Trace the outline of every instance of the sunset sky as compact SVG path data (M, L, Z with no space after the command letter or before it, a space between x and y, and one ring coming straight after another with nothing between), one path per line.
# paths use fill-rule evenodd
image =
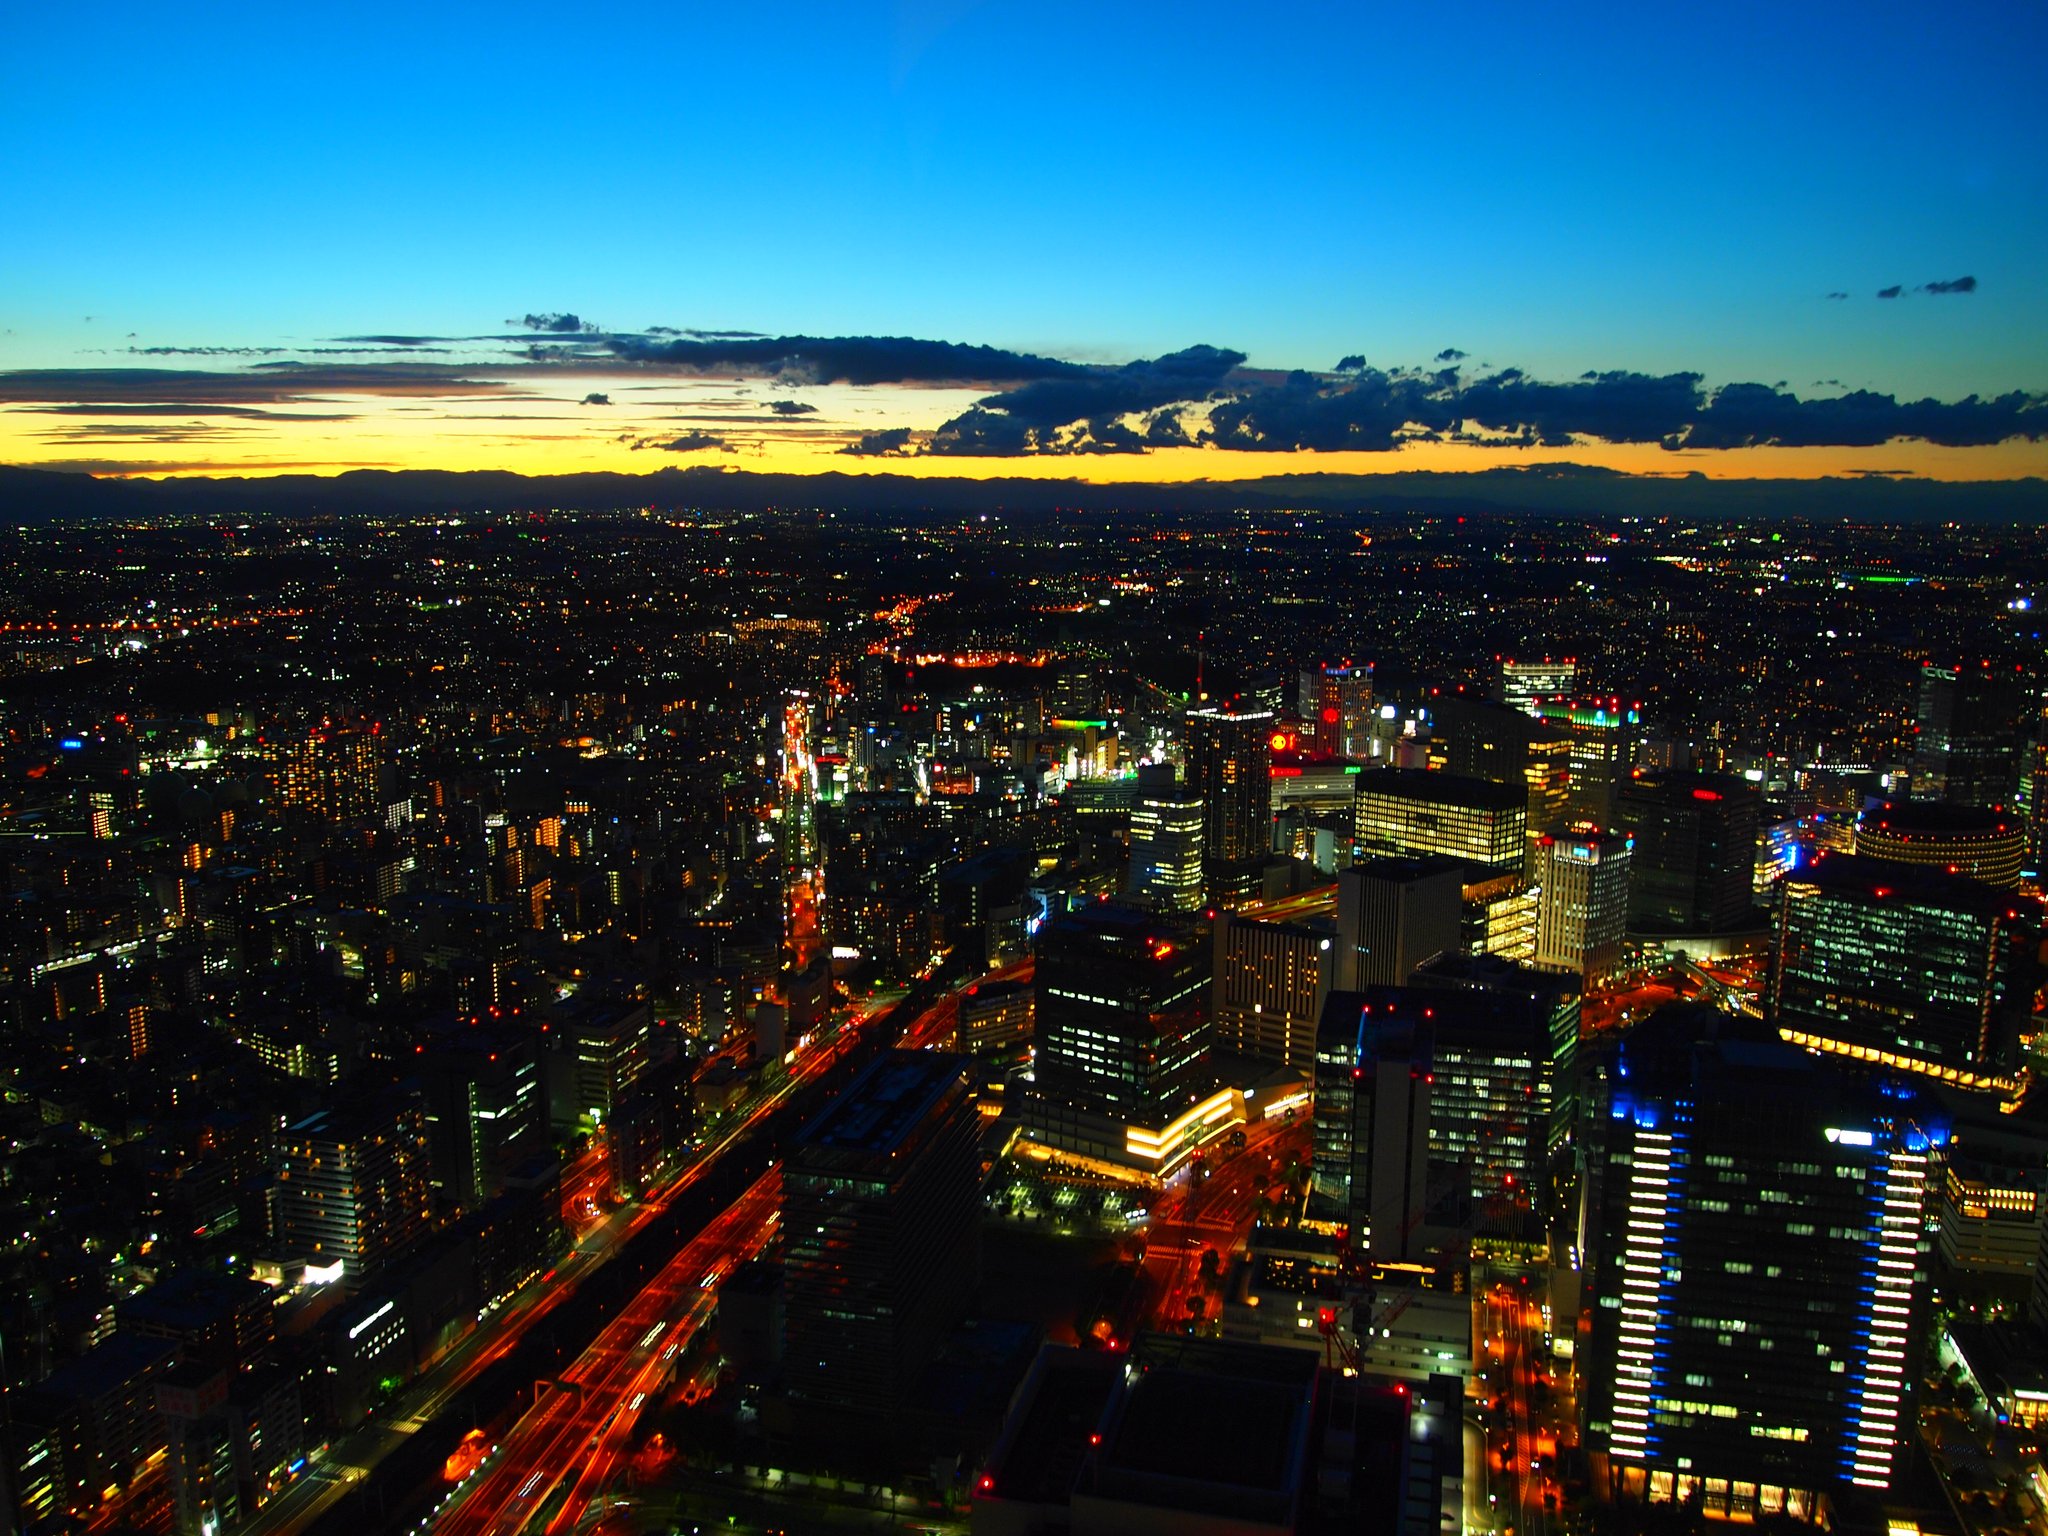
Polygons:
M1222 6L983 6L935 1L874 6L497 8L488 30L425 6L353 5L283 31L271 7L14 7L0 116L0 462L118 473L330 471L357 466L637 470L669 464L1144 480L1580 461L1654 473L1791 476L1868 469L1970 479L2048 473L2048 10L2035 6L1574 7L1565 21L1525 6Z

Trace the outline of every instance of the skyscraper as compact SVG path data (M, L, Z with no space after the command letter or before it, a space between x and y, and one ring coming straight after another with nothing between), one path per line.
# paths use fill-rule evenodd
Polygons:
M1201 1127L1186 1116L1207 1091L1206 1060L1211 1035L1208 1001L1212 970L1211 952L1184 926L1129 908L1100 903L1057 918L1041 930L1036 965L1036 1080L1025 1110L1027 1132L1053 1147L1120 1166L1166 1173L1192 1150Z
M976 1279L980 1162L971 1059L956 1055L898 1050L879 1057L794 1137L782 1178L786 1284L784 1361L789 1393L799 1400L849 1410L886 1414L899 1406L966 1307Z
M1459 948L1465 866L1453 858L1437 857L1375 859L1339 873L1337 884L1339 942L1332 985L1335 990L1354 990L1372 985L1400 985L1413 969L1436 954Z
M1521 786L1500 784L1419 769L1381 768L1359 774L1356 807L1356 840L1365 856L1445 855L1502 872L1521 872L1526 862L1527 793Z
M1578 976L1587 986L1598 986L1614 978L1622 967L1629 885L1630 846L1627 837L1582 826L1539 839L1539 903L1534 965Z
M280 1137L275 1205L276 1233L280 1245L318 1267L341 1263L343 1279L356 1286L426 1233L430 1205L428 1144L424 1112L417 1100L391 1092L379 1097L359 1096L343 1107L321 1110L292 1125Z
M1624 781L1616 798L1616 825L1629 835L1627 927L1632 931L1659 935L1723 933L1752 921L1759 808L1759 793L1740 777L1715 774L1667 774Z
M1269 711L1240 712L1215 708L1190 711L1186 720L1188 783L1201 800L1203 811L1202 843L1207 897L1211 901L1230 906L1258 891L1259 872L1270 849L1271 740L1275 718Z
M1453 775L1524 787L1527 795L1527 834L1531 840L1528 863L1532 868L1535 857L1533 839L1563 823L1568 810L1571 767L1571 738L1567 730L1537 718L1532 710L1455 694L1432 702L1433 746L1441 742L1446 770Z
M2021 673L1985 660L1951 666L1929 663L1921 668L1916 695L1912 776L1914 795L1965 805L2000 808L2010 805L2019 790L2024 730L2032 721Z
M1592 1335L1582 1411L1587 1449L1606 1453L1613 1495L1658 1503L1703 1500L1707 1514L1816 1516L1843 1484L1887 1490L1901 1474L1915 1425L1916 1354L1926 1299L1921 1230L1929 1192L1929 1155L1947 1135L1926 1103L1896 1083L1878 1082L1776 1044L1753 1025L1702 1007L1665 1008L1620 1042L1617 1056L1589 1082L1588 1213Z
M1766 999L1767 1016L1785 1040L1809 1049L1928 1076L1972 1090L2012 1092L2017 1026L2026 1016L2038 978L2039 903L1969 879L1853 855L1828 855L1786 879Z
M1553 700L1538 707L1542 720L1568 730L1570 737L1570 778L1567 813L1572 821L1589 821L1604 830L1613 825L1615 793L1634 765L1643 736L1639 710L1617 699Z
M2027 827L2018 815L1980 807L1907 799L1867 804L1855 820L1854 845L1855 854L1969 877L2011 890L2019 885L2026 854Z
M1496 697L1509 707L1533 715L1538 714L1542 701L1572 695L1576 682L1576 664L1574 659L1523 661L1501 658Z
M1353 1251L1374 1261L1399 1261L1424 1251L1428 1240L1429 1134L1434 1072L1432 1022L1386 1007L1380 993L1336 992L1327 1001L1317 1037L1313 1115L1312 1183L1307 1209L1309 1219L1347 1229Z
M1166 912L1189 912L1202 906L1205 805L1193 786L1180 784L1171 764L1145 764L1138 769L1137 799L1131 815L1130 862L1126 890L1138 903Z
M1214 1045L1276 1064L1309 1070L1314 1058L1315 1034L1338 961L1336 927L1326 919L1299 923L1263 921L1221 913L1214 927Z

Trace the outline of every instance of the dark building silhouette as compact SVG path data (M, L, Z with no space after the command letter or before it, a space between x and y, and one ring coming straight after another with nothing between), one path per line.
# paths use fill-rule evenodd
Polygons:
M1187 717L1187 781L1203 805L1202 852L1206 892L1210 901L1231 904L1258 893L1260 870L1269 851L1271 804L1271 738L1275 717L1268 711L1242 713L1221 709L1192 710Z
M1616 795L1616 822L1632 839L1628 865L1627 925L1630 931L1652 934L1713 934L1744 927L1752 920L1759 813L1759 793L1739 777L1717 774L1666 774L1623 782Z
M893 1050L872 1063L794 1138L784 1169L785 1367L789 1393L798 1400L841 1409L885 1413L899 1406L964 1310L975 1284L980 1175L978 1114L973 1101L973 1064L966 1056Z
M1983 659L1976 664L1943 665L1930 662L1922 667L1916 692L1912 776L1914 796L1973 806L2003 807L2011 804L2018 790L2023 753L2023 727L2030 723L2025 690L2018 672Z

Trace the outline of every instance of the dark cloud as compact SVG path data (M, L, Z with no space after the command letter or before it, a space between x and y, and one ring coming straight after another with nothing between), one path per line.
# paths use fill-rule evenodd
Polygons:
M1849 294L1843 291L1831 291L1824 296L1829 300L1835 301L1848 300Z
M783 399L767 402L769 409L778 416L792 417L816 413L818 409L815 405L800 401Z
M127 353L140 356L273 356L282 354L289 349L273 346L184 346L157 345L125 348Z
M174 417L182 419L197 416L226 417L275 421L344 421L358 419L352 414L318 414L269 410L257 407L214 403L102 403L92 404L28 405L13 407L13 413L67 416Z
M1340 359L1335 368L1335 372L1355 372L1362 371L1368 367L1367 359L1361 354L1353 354Z
M477 339L397 334L373 334L332 338L336 341L374 345L393 348L413 348L454 341Z
M612 402L608 394L597 392L592 392L585 395L580 403L584 405L609 406Z
M1953 280L1937 280L1920 285L1919 291L1937 295L1946 294L1966 294L1975 292L1978 286L1977 279L1973 276L1964 276Z
M1117 419L1206 401L1229 374L1246 360L1243 353L1199 344L1156 359L1136 361L1114 369L1095 369L1074 376L1037 380L985 399L935 432L926 451L944 455L1118 452L1140 452L1156 423L1149 423L1145 440Z
M668 452L685 453L713 450L733 452L732 446L719 434L701 431L689 431L670 439L652 438L636 440L632 446L636 449L656 448Z
M528 330L560 334L595 333L598 327L569 312L548 312L544 313L529 313L520 318L508 319L505 323L509 326L522 326Z
M1086 376L1092 371L1085 366L984 346L896 337L692 337L662 339L634 334L602 337L601 346L613 357L638 363L663 365L681 372L770 377L796 383L869 385L891 383L991 383ZM541 360L562 360L559 353Z
M282 404L299 402L314 395L345 394L444 397L467 391L492 396L512 388L501 381L472 378L468 369L439 364L364 364L316 365L280 360L257 364L245 373L144 368L0 370L0 402L149 403L189 402Z
M1444 349L1437 354L1434 360L1440 364L1448 362L1457 362L1465 360L1470 355L1462 350L1453 347Z
M1781 385L1733 384L1710 390L1697 372L1652 375L1596 370L1569 382L1547 382L1513 369L1467 380L1458 370L1348 370L1336 378L1297 372L1275 381L1234 372L1238 355L1193 348L1190 352L1105 373L1086 381L1041 382L989 397L939 428L919 450L906 437L864 438L841 451L863 453L1011 456L1117 453L1172 446L1210 446L1256 451L1390 451L1414 441L1459 441L1504 447L1563 446L1587 439L1618 443L1655 443L1672 450L1780 446L1876 446L1899 437L1961 447L2048 436L2048 397L2012 393L1993 399L1903 401L1866 391L1804 400Z
M899 457L911 456L912 432L907 428L895 428L865 434L837 451L842 454L857 456Z
M1895 299L1901 296L1903 289L1903 285L1895 285L1878 290L1876 296L1880 299Z

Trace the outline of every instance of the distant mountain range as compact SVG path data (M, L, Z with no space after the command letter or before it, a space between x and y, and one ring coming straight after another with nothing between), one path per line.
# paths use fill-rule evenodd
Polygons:
M1381 475L1295 474L1236 481L1112 484L1017 478L928 478L886 474L769 474L705 467L659 469L646 474L588 473L530 477L506 471L356 470L333 476L290 475L256 478L120 479L0 465L0 517L21 523L84 518L305 516L656 507L749 511L806 508L905 518L987 513L1028 516L1064 511L1219 511L1231 508L1530 513L1560 515L1664 515L1708 519L1785 516L1897 523L1958 521L2037 523L2048 517L2048 479L1954 482L1880 476L1795 480L1635 476L1582 465L1550 465L1466 473L1400 472Z

